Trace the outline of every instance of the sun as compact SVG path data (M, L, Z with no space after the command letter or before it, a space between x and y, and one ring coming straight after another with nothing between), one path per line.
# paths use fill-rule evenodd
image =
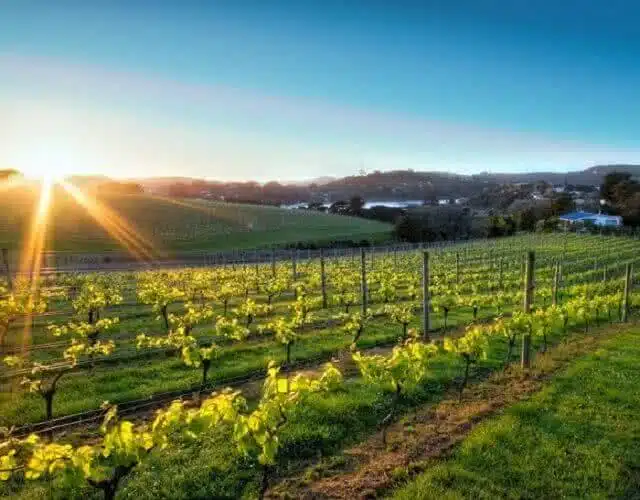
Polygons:
M46 157L33 157L22 163L17 167L25 177L37 180L41 180L47 182L54 182L63 180L71 175L79 173L80 169L74 166L72 162L68 160L63 156L46 155Z
M80 159L80 155L70 148L66 148L59 144L51 142L42 142L37 144L33 144L28 150L22 151L18 157L14 159L14 163L17 169L27 178L35 180L41 180L48 183L53 183L57 181L61 181L72 175L76 175L85 173L86 168Z

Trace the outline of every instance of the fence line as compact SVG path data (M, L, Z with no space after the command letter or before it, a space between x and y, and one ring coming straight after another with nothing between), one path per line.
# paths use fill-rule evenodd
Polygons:
M489 248L494 247L509 247L504 238L483 238L467 240L454 240L414 243L398 243L390 245L307 249L288 249L284 248L247 250L207 251L190 251L177 254L171 258L163 258L152 261L137 261L130 255L120 252L84 253L54 252L42 252L41 276L69 272L111 272L184 267L205 267L269 263L274 261L278 263L319 259L322 250L326 258L334 259L348 257L357 258L362 250L371 255L422 250L435 251L458 247L481 246ZM27 274L19 270L19 252L11 251L8 260L11 276ZM535 234L528 233L519 237L518 246L523 246L522 239L529 240L531 245L535 240ZM576 233L569 233L572 237L576 237Z

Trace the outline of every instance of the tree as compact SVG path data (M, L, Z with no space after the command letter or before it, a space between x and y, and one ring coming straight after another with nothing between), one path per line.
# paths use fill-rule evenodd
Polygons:
M515 223L511 216L490 216L490 223L488 231L488 237L496 237L507 236L512 235L515 231Z
M624 222L627 225L636 226L640 225L640 191L634 193L628 198L620 206L621 212L623 216Z
M559 216L570 211L574 209L574 203L570 195L566 193L562 193L553 200L551 208L553 216Z
M611 204L614 205L618 203L618 197L615 192L618 185L632 182L630 173L622 172L613 172L606 175L600 189L601 197Z
M398 239L402 241L406 241L414 243L422 241L424 233L421 226L415 218L405 214L396 220L395 230L395 234Z
M352 215L360 215L365 204L364 199L360 196L357 195L350 198L349 205L349 209Z
M534 210L531 208L526 208L519 213L519 229L523 231L534 231L536 222L537 221Z
M536 223L536 232L552 232L557 229L560 222L558 217L550 217L546 219L540 220ZM586 222L591 222L590 220Z

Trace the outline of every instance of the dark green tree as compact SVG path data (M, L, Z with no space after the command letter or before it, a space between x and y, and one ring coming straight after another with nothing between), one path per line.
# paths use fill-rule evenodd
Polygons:
M349 207L351 214L356 215L360 215L365 203L364 199L360 196L357 195L350 198Z
M566 193L562 193L554 199L552 200L551 211L553 216L558 216L574 210L574 203L570 195Z

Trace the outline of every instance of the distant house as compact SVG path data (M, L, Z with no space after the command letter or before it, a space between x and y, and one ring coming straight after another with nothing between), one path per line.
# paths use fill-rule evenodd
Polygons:
M597 226L618 227L623 226L622 217L620 216L592 213L588 212L578 211L576 212L571 212L561 215L559 219L570 224L590 222Z

